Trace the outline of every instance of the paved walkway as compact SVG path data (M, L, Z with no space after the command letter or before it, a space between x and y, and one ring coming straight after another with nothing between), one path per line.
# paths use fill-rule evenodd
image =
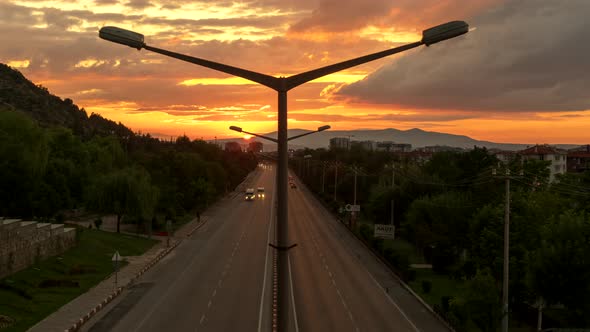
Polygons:
M63 306L55 312L44 319L28 330L31 332L63 332L75 324L85 315L90 312L99 304L111 295L115 290L115 276L113 274L94 287ZM152 237L161 240L141 256L132 256L124 257L129 263L117 273L117 287L126 287L134 278L139 273L150 263L166 250L166 237ZM190 222L181 227L174 235L171 239L171 246L181 241L193 230L200 225L195 218ZM201 223L205 223L208 217L201 215Z

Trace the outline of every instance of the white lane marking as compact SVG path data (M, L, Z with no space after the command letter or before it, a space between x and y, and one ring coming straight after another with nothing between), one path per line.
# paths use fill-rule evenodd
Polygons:
M315 250L316 255L322 258L322 262L324 263L324 268L328 273L332 284L344 308L348 314L350 320L356 331L360 331L350 309L345 300L337 285L334 277L335 275L331 272L321 249L320 248L318 242L313 234L311 237ZM309 223L306 218L306 220L304 223L307 232L310 232L310 228Z
M201 326L202 324L205 319L205 315L203 314L201 317L200 322Z
M215 289L212 295L212 297L215 297L217 292L217 289Z
M208 308L211 307L212 303L212 302L210 299L208 303Z
M276 182L272 191L270 203L270 217L267 234L267 241L265 259L265 263L263 272L264 274L261 295L259 314L258 332L262 332L262 322L264 302L264 298L266 287L267 268L268 264L269 250L270 246L268 245L270 242L271 231L273 219L274 205L274 194L276 187Z
M368 274L373 282L377 285L379 289L381 289L385 296L395 307L400 313L408 322L411 326L416 332L421 332L405 313L390 296L385 290L377 281L361 261L360 265L364 271ZM329 215L327 218L329 222L325 223L331 231L340 234L338 230L331 225L333 216ZM308 202L306 195L302 195L302 199L305 204L308 208L307 212L308 211L312 211L310 212L313 213L312 207L310 202ZM322 211L323 208L321 206L320 209ZM325 212L321 213L325 215Z
M401 314L408 322L411 326L416 332L420 332L420 329L418 329L405 313L393 300L390 296L385 290L377 281L367 269L363 267L366 272L370 277L373 282L377 285L379 289L381 289L385 296L397 309Z
M291 299L293 311L295 327L295 331L297 332L299 331L298 324L296 309L295 305L294 294L292 277L291 268L290 256L287 254L289 273L290 291L291 295Z
M166 299L172 288L174 284L175 283L170 283L166 289L164 293L152 307L148 313L148 314L144 316L144 317L133 331L135 332L141 329L142 326L144 325L148 318L150 318L155 310L159 308L160 308L160 304ZM184 269L177 279L177 280L181 280L189 269L194 265L197 260L198 259L193 259L189 265L186 265Z

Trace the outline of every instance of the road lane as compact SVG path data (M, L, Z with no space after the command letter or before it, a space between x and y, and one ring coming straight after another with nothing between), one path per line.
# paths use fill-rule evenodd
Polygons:
M93 331L100 332L100 326L109 326L108 331L233 331L241 330L254 331L258 330L260 306L269 232L271 204L273 194L274 172L258 168L247 187L255 188L262 186L266 188L265 198L249 202L244 201L244 195L236 195L232 198L220 203L212 213L207 223L188 238L168 256L138 280L138 284L146 283L151 285L122 318L115 314L116 310L103 316ZM263 332L270 326L269 320L264 317ZM270 309L270 299L266 300ZM262 296L267 299L270 294Z
M268 331L270 326L271 289L272 285L270 258L274 252L268 250L268 242L274 242L274 224L271 228L275 171L258 169L246 187L265 186L266 199L246 203L243 194L236 194L209 211L210 220L153 268L139 279L136 288L127 292L130 296L119 301L118 308L101 318L91 331ZM312 196L302 184L298 183L298 189L289 189L289 243L298 243L297 247L290 250L291 276L293 285L292 314L296 312L298 330L293 323L288 331L448 331L445 327L412 297L367 250ZM266 291L261 292L266 275ZM380 285L389 287L389 295Z
M408 297L399 297L404 301L404 305L398 304L395 296L389 296L368 271L364 262L359 259L361 253L365 258L367 249L361 246L311 195L303 185L298 182L298 189L291 189L289 193L289 201L290 217L289 224L292 240L299 244L291 253L293 264L295 288L295 298L300 326L305 326L304 331L323 331L327 330L350 331L447 331L446 327L430 314L414 299L409 308L405 308ZM406 312L412 310L413 317Z

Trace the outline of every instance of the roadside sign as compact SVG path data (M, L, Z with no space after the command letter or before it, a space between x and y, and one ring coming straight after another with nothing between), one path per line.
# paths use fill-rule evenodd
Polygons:
M119 262L121 259L121 257L118 251L116 251L112 258L114 272L115 274L115 278L114 282L115 288L116 290L118 286L118 273L117 275L118 270L118 266Z
M374 236L375 238L394 239L395 237L395 227L394 225L386 224L375 224L374 227Z
M360 212L360 205L355 205L347 204L345 207L346 211L353 212Z

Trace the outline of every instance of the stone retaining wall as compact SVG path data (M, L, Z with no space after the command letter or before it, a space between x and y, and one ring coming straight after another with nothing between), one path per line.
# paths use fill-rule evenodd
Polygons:
M64 228L62 224L52 224L6 219L0 221L0 278L4 277L32 265L40 260L63 253L68 249L74 246L76 242L76 230L73 228Z

